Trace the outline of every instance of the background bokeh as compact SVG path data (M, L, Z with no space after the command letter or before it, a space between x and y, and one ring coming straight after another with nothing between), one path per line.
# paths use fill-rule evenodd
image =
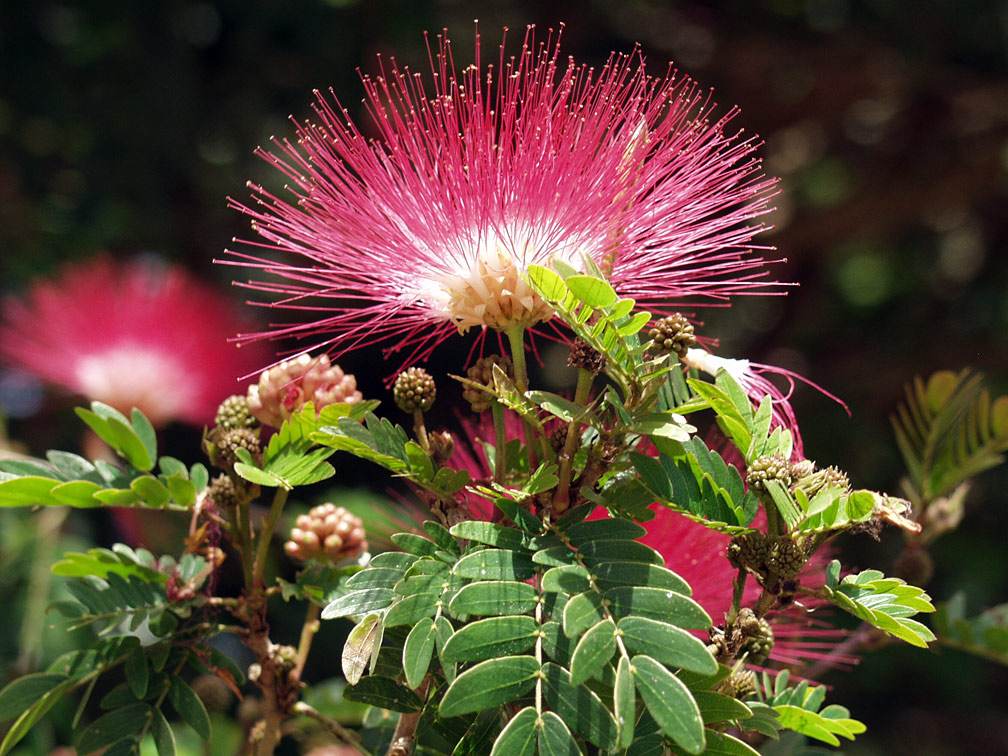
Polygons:
M735 123L762 136L767 171L782 178L772 234L765 237L787 261L775 267L774 276L802 284L786 297L744 299L730 310L702 313L700 332L720 337L723 353L793 368L843 397L853 416L808 388L793 397L810 457L845 467L859 486L896 491L901 468L887 419L908 379L942 368L983 370L996 394L1008 392L1008 6L1000 0L737 0L725 2L539 2L444 0L349 0L164 2L16 0L0 3L0 289L12 294L62 262L107 250L119 256L151 251L225 284L230 273L211 261L248 223L226 207L226 196L246 197L245 180L268 180L268 170L250 152L273 135L291 135L288 114L306 118L313 88L332 88L352 112L360 112L357 68L373 72L379 51L422 70L428 59L422 32L450 29L460 65L470 56L474 17L486 41L495 45L503 25L519 38L529 22L543 29L564 22L564 49L579 60L603 63L610 50L641 45L655 74L670 60L742 114ZM869 732L845 753L1008 754L1008 674L1000 667L950 651L923 654L895 647L873 654L852 676L833 675L834 697L869 723ZM939 571L929 590L938 599L966 586L973 612L1008 599L1008 474L999 469L982 477L971 494L966 524L938 544ZM58 422L13 418L10 429L37 453L59 435ZM370 396L383 396L381 360L365 353L343 359ZM892 532L879 544L851 544L852 562L886 561L899 547Z

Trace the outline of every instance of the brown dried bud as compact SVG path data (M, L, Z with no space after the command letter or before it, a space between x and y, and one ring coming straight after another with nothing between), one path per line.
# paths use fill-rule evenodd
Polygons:
M437 431L428 433L428 442L431 456L438 465L443 465L452 457L455 447L454 439L451 433L447 431Z
M605 356L593 349L591 346L581 339L576 339L571 346L568 361L568 365L591 372L594 376L598 374L605 368L606 360Z

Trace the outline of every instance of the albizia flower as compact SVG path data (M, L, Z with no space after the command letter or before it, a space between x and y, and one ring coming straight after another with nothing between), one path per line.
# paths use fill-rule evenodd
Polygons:
M5 300L3 325L0 329L0 355L13 366L92 400L99 400L127 413L136 406L157 426L175 420L197 424L212 421L217 405L238 388L237 379L256 370L269 356L262 348L240 349L227 338L250 325L226 297L179 267L138 260L124 264L105 256L66 266L52 278L35 283L24 300Z
M766 290L761 249L752 245L777 184L762 174L754 140L728 131L735 109L717 117L711 95L669 68L663 77L648 77L641 52L612 56L599 70L561 58L558 34L536 44L531 26L517 55L508 55L502 42L494 65L484 66L477 34L474 64L458 71L446 35L431 54L432 81L394 63L376 78L362 77L374 137L365 134L340 103L319 95L314 110L317 120L297 125L297 142L283 140L257 152L287 177L288 185L281 196L252 183L253 204L231 203L249 217L261 240L246 243L268 252L228 250L227 263L261 270L274 278L246 285L275 296L272 306L312 311L316 320L276 326L273 335L309 336L338 353L360 343L394 338L393 350L410 349L407 360L422 359L448 335L475 327L505 332L546 322L553 313L521 277L530 264L561 262L583 271L587 258L598 264L621 295L670 306L683 300L723 303L732 295Z

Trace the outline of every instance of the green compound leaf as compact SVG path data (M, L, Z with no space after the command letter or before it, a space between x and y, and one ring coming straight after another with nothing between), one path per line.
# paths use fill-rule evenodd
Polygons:
M839 572L838 561L836 568L832 563L827 571L827 582L819 591L829 601L891 635L919 647L926 647L928 642L935 640L934 634L926 626L908 617L921 612L934 612L929 596L922 589L909 585L897 578L887 578L878 570L869 570L856 574L847 575L837 582L836 577Z
M174 734L168 722L160 710L156 708L152 708L152 712L151 733L159 756L175 756L177 752Z
M641 617L629 616L620 620L617 626L620 635L627 648L644 654L664 664L688 670L705 675L710 675L718 672L718 664L705 645L689 632L667 623Z
M647 708L664 733L674 740L688 754L700 754L705 748L705 733L702 717L696 702L684 684L664 666L654 659L644 655L638 655L631 659L632 670L637 689Z
M182 719L205 741L209 741L212 734L210 718L202 701L194 690L180 678L174 675L170 677L169 700Z
M538 593L531 584L514 581L479 581L463 586L451 600L448 608L452 615L497 616L515 614L524 614L532 611L537 603Z
M536 573L530 554L502 549L485 549L464 556L456 563L452 571L456 576L477 580L502 580L521 581L528 580Z
M430 618L423 618L411 629L404 644L402 657L404 674L409 687L417 689L428 671L435 645L435 636L434 621Z
M847 711L841 707L836 707L838 716L832 717L826 716L829 707L818 713L794 705L784 704L775 707L781 726L835 746L841 745L837 735L853 741L856 735L865 732L866 728L864 724L848 717L838 715Z
M570 667L571 683L577 685L591 678L607 664L616 651L615 626L610 620L606 619L597 623L582 636L572 654Z
M519 654L532 646L538 636L539 624L532 616L509 616L488 618L467 624L453 634L444 646L442 657L447 663L478 661L506 655Z
M38 673L21 677L12 681L0 691L0 722L19 716L47 694L54 690L69 679L65 674L55 674Z
M538 751L540 756L583 756L567 726L561 718L552 712L545 712L542 717L542 723L538 738Z
M617 726L618 748L628 748L633 740L636 711L636 695L629 657L621 656L617 666L615 681L613 689L614 711Z
M617 733L616 721L598 696L587 687L583 685L572 684L567 670L553 663L547 663L542 667L543 679L543 700L575 732L606 751L615 746Z
M55 706L75 681L71 679L62 682L45 693L20 714L7 732L0 744L0 756L6 756L11 750L37 723L44 716ZM52 666L57 666L58 659Z
M944 645L954 647L972 654L1008 665L1008 604L1002 604L986 610L974 617L966 617L966 595L962 592L957 592L946 602L939 604L933 620L933 624L938 641Z
M618 618L632 615L665 622L687 629L708 629L711 625L711 618L703 608L692 599L679 593L665 589L636 586L626 586L608 590L604 595L609 604L609 611Z
M536 749L538 729L538 717L534 707L526 707L520 711L511 719L498 736L491 751L490 756L533 756Z
M109 712L95 720L77 736L75 744L77 752L83 754L90 754L127 738L137 738L152 721L153 712L147 704L139 703Z
M481 662L461 673L448 688L439 706L439 711L442 717L458 716L499 706L512 702L533 687L540 665L533 656L508 656Z
M574 638L578 636L585 630L603 620L604 612L601 595L593 589L573 596L564 607L562 616L564 633L570 638Z
M376 610L384 609L390 605L395 594L392 590L385 588L369 588L371 589L356 590L344 595L327 605L321 612L322 619L331 619L346 616L358 616Z
M417 712L423 708L423 702L417 693L389 678L375 675L371 675L362 679L356 684L344 689L344 700L369 704L381 708L403 713Z

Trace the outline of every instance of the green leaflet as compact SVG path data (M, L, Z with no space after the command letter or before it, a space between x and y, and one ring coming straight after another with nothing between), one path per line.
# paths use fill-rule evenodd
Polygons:
M718 664L702 642L686 631L667 623L641 617L629 616L620 620L617 627L625 645L629 649L646 655L668 666L681 668L705 675L714 674L718 669Z
M503 705L511 702L533 687L540 665L533 656L508 656L481 662L461 673L448 688L439 706L440 714L445 717L456 716Z
M616 650L616 628L612 621L606 619L597 623L582 636L573 652L570 665L571 683L577 685L589 679L601 670L603 666L609 662Z
M649 711L664 732L690 754L700 754L705 746L705 734L702 718L696 702L684 684L659 662L645 655L638 655L631 659L632 670L637 689Z
M537 603L538 593L534 587L528 583L513 581L477 581L464 586L455 594L449 605L449 611L455 616L467 615L490 616L530 613Z
M494 617L470 623L457 630L445 644L441 657L448 663L480 661L496 657L522 653L534 644L539 632L539 624L532 616L516 616Z
M534 707L526 707L517 713L507 724L500 733L494 743L490 756L532 756L536 751L538 727L538 717Z

